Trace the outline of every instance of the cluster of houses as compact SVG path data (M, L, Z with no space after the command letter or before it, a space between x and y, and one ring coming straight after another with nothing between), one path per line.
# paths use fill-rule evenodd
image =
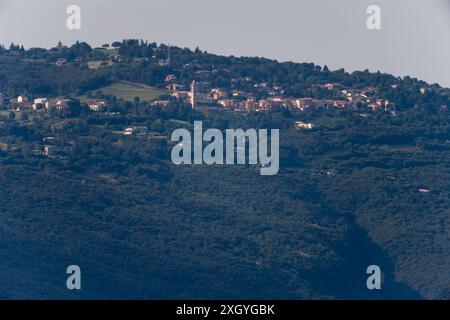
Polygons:
M391 105L388 101L377 97L377 89L373 87L368 87L361 90L348 89L343 87L338 84L331 83L325 84L320 86L328 90L339 90L340 95L338 99L333 100L308 98L309 97L295 98L285 97L282 88L275 86L269 88L269 95L266 99L257 100L252 94L237 90L228 91L218 88L210 88L208 82L201 82L193 81L190 85L188 89L186 85L177 83L175 75L170 75L165 78L167 85L167 89L173 97L189 102L193 109L199 109L213 107L221 107L245 112L252 111L277 110L284 109L297 109L303 111L333 108L340 109L352 109L356 110L363 106L375 111L380 107L387 111ZM253 85L256 87L268 88L267 82ZM168 101L159 101L154 103L163 107Z
M31 100L27 97L22 95L15 98L7 99L5 98L4 94L0 93L0 106L7 105L11 110L18 111L30 111L30 110L47 112L52 111L57 111L62 113L70 111L71 99L57 98L52 99L44 97L34 98L36 99ZM90 110L95 111L101 111L107 108L107 101L103 99L81 99L80 103L89 107Z
M186 101L195 109L220 108L233 110L239 112L291 109L296 109L302 111L330 109L349 109L354 110L369 109L374 111L380 109L392 111L392 104L387 100L379 98L377 89L373 87L367 87L359 90L346 88L337 83L330 83L312 86L322 88L333 92L334 99L321 99L306 97L286 97L283 89L279 86L270 86L267 82L253 84L256 90L261 89L268 93L265 99L257 99L254 94L236 89L230 90L225 90L221 88L211 88L209 82L203 81L193 81L189 85L178 83L176 76L171 74L165 77L166 87L171 96L179 100ZM39 111L58 111L63 113L69 111L71 104L71 99L39 97L31 100L24 96L8 99L0 92L0 106L7 104L11 110L20 111L32 110ZM81 104L88 106L90 110L97 112L102 111L107 108L107 101L103 99L81 99ZM170 104L170 100L155 100L149 105L165 107ZM251 81L251 78L247 77L242 79L233 79L237 81Z
M320 86L328 90L337 90L340 98L331 100L327 99L317 99L306 97L298 98L284 97L282 88L276 87L270 88L270 95L265 99L257 100L253 94L235 89L229 91L219 88L210 88L208 82L193 81L189 86L177 83L174 75L166 76L167 88L171 96L190 103L193 109L221 108L234 110L240 112L292 109L303 111L328 109L333 108L359 110L364 107L374 111L381 108L386 111L390 110L392 106L388 100L377 97L377 89L373 87L367 87L360 90L344 88L338 84L329 83ZM16 111L25 111L29 110L40 111L57 111L63 113L69 111L71 103L70 99L57 98L53 99L42 97L31 100L24 96L8 99L0 92L0 106L9 101L9 108ZM92 111L98 112L107 109L107 101L103 99L82 99L80 103L87 106ZM169 106L170 100L154 100L150 106ZM267 83L254 85L267 88Z

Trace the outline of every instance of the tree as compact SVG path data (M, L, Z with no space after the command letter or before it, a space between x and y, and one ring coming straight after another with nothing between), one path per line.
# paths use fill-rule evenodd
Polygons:
M21 120L24 121L28 121L29 119L29 115L25 112L21 114Z
M121 43L117 41L114 42L110 45L116 49L121 47Z
M66 55L67 62L68 61L75 61L73 60L77 57L76 56L75 52L71 51L69 51Z
M78 117L81 115L83 108L79 100L74 100L76 99L69 101L69 109L68 116L71 117Z

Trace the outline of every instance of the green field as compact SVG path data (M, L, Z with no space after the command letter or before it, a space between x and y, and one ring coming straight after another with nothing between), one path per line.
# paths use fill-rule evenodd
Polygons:
M155 88L148 86L130 82L123 81L119 81L108 86L104 87L99 90L105 94L110 94L123 99L127 101L133 101L135 97L139 97L141 101L150 101L155 99L162 95L168 93L164 90Z

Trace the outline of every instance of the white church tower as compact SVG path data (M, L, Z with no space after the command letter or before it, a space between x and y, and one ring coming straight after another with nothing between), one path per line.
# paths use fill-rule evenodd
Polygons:
M194 79L191 84L191 101L192 109L195 109L196 99L196 83Z

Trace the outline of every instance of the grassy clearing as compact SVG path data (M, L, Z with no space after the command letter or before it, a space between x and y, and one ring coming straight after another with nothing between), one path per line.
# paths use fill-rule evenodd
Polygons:
M98 89L105 94L110 94L123 99L127 101L133 101L137 96L142 101L150 101L155 99L162 95L168 93L164 90L155 88L135 83L123 81L119 81L108 86Z

